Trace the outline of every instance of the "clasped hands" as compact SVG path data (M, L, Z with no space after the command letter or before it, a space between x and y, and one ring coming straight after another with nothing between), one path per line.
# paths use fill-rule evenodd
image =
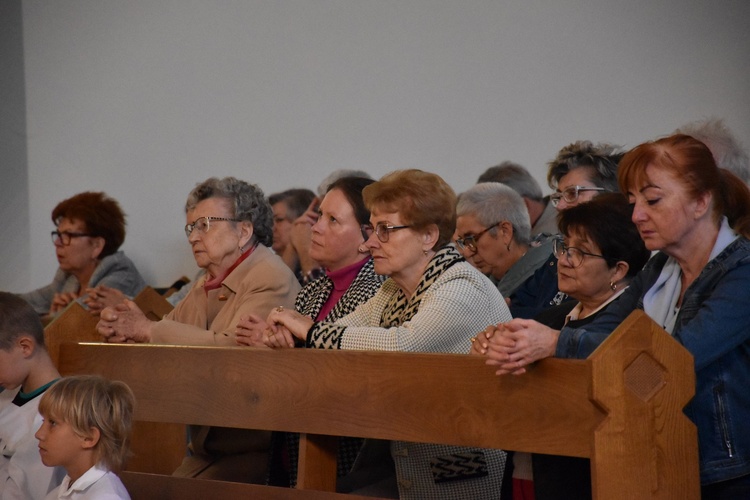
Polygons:
M479 333L472 340L470 354L483 356L487 358L486 364L498 367L495 374L500 375L510 374L517 375L526 373L527 367L536 361L549 357L554 356L558 337L560 332L532 320L515 319L508 322L489 326Z
M258 347L266 346L272 348L294 348L296 339L306 340L307 333L313 323L312 319L295 311L280 306L273 309L265 321L258 316L252 314L241 317L235 332L238 345L244 345Z
M150 342L151 338L151 326L154 322L148 319L133 301L127 299L114 306L105 307L100 313L100 318L97 324L97 331L107 342L114 343L143 343Z

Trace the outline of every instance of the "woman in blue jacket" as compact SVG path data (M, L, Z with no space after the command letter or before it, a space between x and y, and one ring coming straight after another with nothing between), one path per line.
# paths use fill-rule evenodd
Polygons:
M479 340L489 358L488 363L498 365L498 374L523 372L526 365L545 357L585 358L635 309L642 309L694 355L696 375L696 394L685 411L698 428L702 498L750 498L750 413L750 275L750 190L737 176L717 167L708 147L692 137L678 134L638 146L626 154L620 164L617 181L633 206L632 217L647 248L658 252L633 281L620 300L590 324L579 329L563 328L560 332L527 320L515 320L482 333Z

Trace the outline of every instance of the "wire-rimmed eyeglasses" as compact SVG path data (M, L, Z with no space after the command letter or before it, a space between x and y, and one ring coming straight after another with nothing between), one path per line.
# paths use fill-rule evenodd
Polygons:
M70 245L72 238L85 237L90 237L95 235L87 233L64 231L60 231L56 230L51 232L51 238L54 244L58 244L58 241L62 246L66 246Z
M409 225L390 225L385 222L380 222L374 226L374 228L370 225L362 225L363 236L369 232L373 230L377 237L380 242L385 243L389 241L390 233L397 230L412 227Z
M556 207L561 199L570 204L575 203L578 199L580 192L589 191L596 191L600 192L607 191L607 189L599 187L593 187L574 185L566 188L560 192L557 192L550 195L550 202Z
M210 223L213 221L223 221L240 222L240 219L220 217L205 216L198 218L190 224L186 224L184 229L187 237L191 237L190 236L194 229L200 234L206 234L210 229Z
M600 258L607 260L609 260L602 255L587 252L575 247L570 247L566 246L563 240L559 238L553 240L553 252L557 259L561 259L564 254L570 266L574 268L579 267L583 262L585 256Z
M461 238L456 239L456 243L460 250L467 250L473 254L477 253L477 243L480 237L492 229L500 225L501 221L489 226L476 234L471 235L467 235Z

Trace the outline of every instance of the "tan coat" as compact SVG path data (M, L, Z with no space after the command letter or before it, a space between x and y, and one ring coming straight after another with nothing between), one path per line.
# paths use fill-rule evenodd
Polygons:
M237 346L234 332L240 317L252 313L265 319L273 307L284 306L293 309L295 299L300 287L294 275L281 259L260 243L254 251L223 280L221 287L206 293L203 288L205 277L197 281L186 297L163 319L155 324L152 333L152 343L218 346ZM244 482L263 483L266 476L267 456L270 445L270 432L254 430L196 426L190 426L192 456L187 457L173 475L184 477L196 477Z
M257 248L225 278L220 288L210 291L206 294L203 288L205 277L197 281L188 294L166 317L153 326L151 343L218 346L236 346L235 328L241 316L253 313L265 319L274 307L281 306L293 309L296 296L300 287L293 273L278 256L262 244L258 244Z

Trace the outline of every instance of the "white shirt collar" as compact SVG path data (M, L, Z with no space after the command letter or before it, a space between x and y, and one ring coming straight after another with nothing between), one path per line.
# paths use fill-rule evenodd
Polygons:
M107 474L108 470L100 467L98 465L94 465L72 484L70 484L71 476L66 475L63 481L60 494L58 498L62 499L70 497L74 493L83 491Z
M626 286L615 292L609 299L604 302L596 309L587 315L586 317L590 316L596 313L605 307L613 301L623 293L629 286ZM566 324L570 321L575 321L579 319L585 319L580 317L582 309L582 305L579 301L576 305L566 317L565 324Z

